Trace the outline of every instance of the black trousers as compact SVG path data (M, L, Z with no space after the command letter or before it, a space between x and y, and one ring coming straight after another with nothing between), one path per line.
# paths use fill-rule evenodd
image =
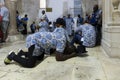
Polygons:
M22 32L23 35L26 35L27 33L27 24L23 24L24 28L24 30Z
M75 34L71 42L71 46L72 45L75 43L80 45L78 46L76 52L78 53L82 53L86 52L86 47L83 45L82 44L83 42L81 40L82 36L78 34Z
M39 60L43 60L44 56L44 52L42 55L38 56L34 56L32 55L35 47L35 45L32 45L28 50L28 52L26 52L20 51L17 56L16 54L13 58L14 62L15 61L24 67L31 68L35 66L36 65L36 61ZM21 56L26 56L24 58Z
M101 31L102 27L101 26L103 25L97 25L96 34L96 45L100 45L101 44L102 32Z

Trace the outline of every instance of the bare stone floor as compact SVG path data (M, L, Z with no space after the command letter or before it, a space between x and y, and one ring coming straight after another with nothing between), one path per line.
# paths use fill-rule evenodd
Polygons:
M55 56L49 56L44 59L44 61L43 61L36 66L37 67L31 68L26 68L22 67L14 62L12 63L14 64L6 65L3 62L3 61L6 56L7 55L9 51L14 50L16 53L18 49L21 48L26 50L25 47L25 42L23 41L17 41L13 43L8 43L0 44L0 80L120 80L120 59L110 58L105 54L101 47L87 48L87 49L89 56L84 58L80 57L78 57L72 58L63 62L57 62L54 57Z

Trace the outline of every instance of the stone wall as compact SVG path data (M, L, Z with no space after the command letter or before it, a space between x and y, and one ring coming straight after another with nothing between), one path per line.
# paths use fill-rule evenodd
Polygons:
M16 7L17 9L20 13L21 17L22 17L26 14L28 14L29 21L28 22L28 28L29 30L29 26L34 20L35 22L39 14L41 14L40 7L39 9L40 4L40 0L17 0L16 5L17 3ZM53 8L53 12L49 12L45 13L49 16L47 17L51 19L49 20L53 20L53 21L58 17L65 15L68 13L73 14L72 10L70 9L74 9L74 1L72 0L67 1L67 0L56 1L54 0L46 0L48 1L47 6L48 8L50 8L48 7ZM93 1L89 0L82 0L82 5L84 17L86 12L91 14L93 9L93 6L96 4L98 4L98 0L91 0ZM8 4L6 5L11 5L7 2L9 2L9 0L5 0ZM57 11L57 12L55 11L56 9ZM56 4L53 3L58 3ZM60 5L58 4L61 3ZM56 6L53 6L54 5ZM66 6L68 7L65 7Z
M28 31L30 31L29 25L30 27L30 25L34 20L35 22L38 16L39 11L39 7L40 3L39 5L40 1L38 0L16 0L18 1L17 4L17 9L20 13L21 17L24 17L25 14L28 14L29 21L28 22Z
M106 53L111 57L120 58L120 52L119 54L120 50L120 40L119 42L120 38L120 19L119 21L120 16L119 16L120 14L120 9L118 5L118 8L114 7L112 2L113 0L111 0L108 2L103 0L103 35L102 42L102 46ZM119 3L120 5L120 2L117 2L117 4ZM117 13L116 15L112 15L116 13ZM120 1L118 0L114 0L115 1ZM116 17L117 15L118 17Z
M93 10L93 7L96 3L97 5L99 0L82 0L83 4L82 7L83 5L84 16L85 14L86 13L91 14Z
M23 17L24 14L28 14L28 17L30 18L29 25L32 21L36 20L36 17L38 17L38 14L40 10L39 8L40 2L39 0L18 0L17 4L17 8L19 12L20 12ZM73 6L74 2L73 0L66 1L68 0L54 1L56 0L47 0L48 4L47 2L47 7L53 8L53 10L53 12L49 12L46 14L50 15L50 18L53 18L53 15L55 17L57 16L51 14L56 14L58 16L62 16L62 14L58 15L55 13L52 13L55 12L54 10L58 10L57 11L60 9L61 11L61 8L63 7L65 8L62 8L66 10L62 10L63 14L67 14L68 13L73 14L72 9L74 9L74 4ZM99 0L82 0L82 6L84 15L86 13L90 13L91 15L93 8L93 7L96 3L97 5ZM67 2L65 6L68 6L66 7L64 7L63 3L64 5L64 2ZM62 12L60 11L58 12L57 12L58 14ZM53 3L58 3L56 5ZM61 2L63 6L62 6L60 4ZM54 5L56 6L51 6ZM53 20L55 19L50 19ZM55 9L56 8L58 9Z

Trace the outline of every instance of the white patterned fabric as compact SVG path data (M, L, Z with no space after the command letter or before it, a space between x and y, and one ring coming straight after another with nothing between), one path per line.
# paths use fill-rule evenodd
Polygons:
M82 35L84 39L83 44L83 45L87 47L91 47L95 46L96 40L96 34L94 26L91 25L86 23L86 24L79 26L76 30L76 32L82 31Z
M48 31L48 27L49 27L48 23L46 21L42 21L39 23L40 29L43 28L47 31Z
M66 35L67 35L64 29L62 28L57 28L53 31L55 32L45 32L47 31L43 32L38 32L28 36L26 40L26 45L28 48L32 45L35 45L35 48L40 49L41 48L45 50L45 53L49 54L50 53L50 49L52 48L57 50L55 51L62 52L63 52L66 45L66 39L67 41ZM38 53L33 54L37 56L38 54L39 56L39 53L37 54Z

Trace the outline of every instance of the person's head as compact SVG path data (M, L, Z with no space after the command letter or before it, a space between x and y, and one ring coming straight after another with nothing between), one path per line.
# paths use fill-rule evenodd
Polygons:
M35 21L33 21L33 24L35 24Z
M86 13L85 16L88 16L88 13Z
M79 17L81 17L79 13L78 16Z
M65 17L67 16L63 16L63 19L67 18Z
M93 11L94 12L96 12L99 8L97 4L95 6L94 4Z
M16 10L16 14L19 14L18 10Z
M16 16L19 16L19 13L16 9Z
M55 23L57 27L62 26L62 27L65 26L65 22L63 18L59 18L55 21L57 22Z
M47 24L51 25L53 23L51 21Z
M72 15L68 14L68 18L70 18L70 16Z
M77 33L82 36L82 32L81 30Z
M42 10L42 14L45 14L45 10Z
M25 18L26 17L29 15L25 14Z

